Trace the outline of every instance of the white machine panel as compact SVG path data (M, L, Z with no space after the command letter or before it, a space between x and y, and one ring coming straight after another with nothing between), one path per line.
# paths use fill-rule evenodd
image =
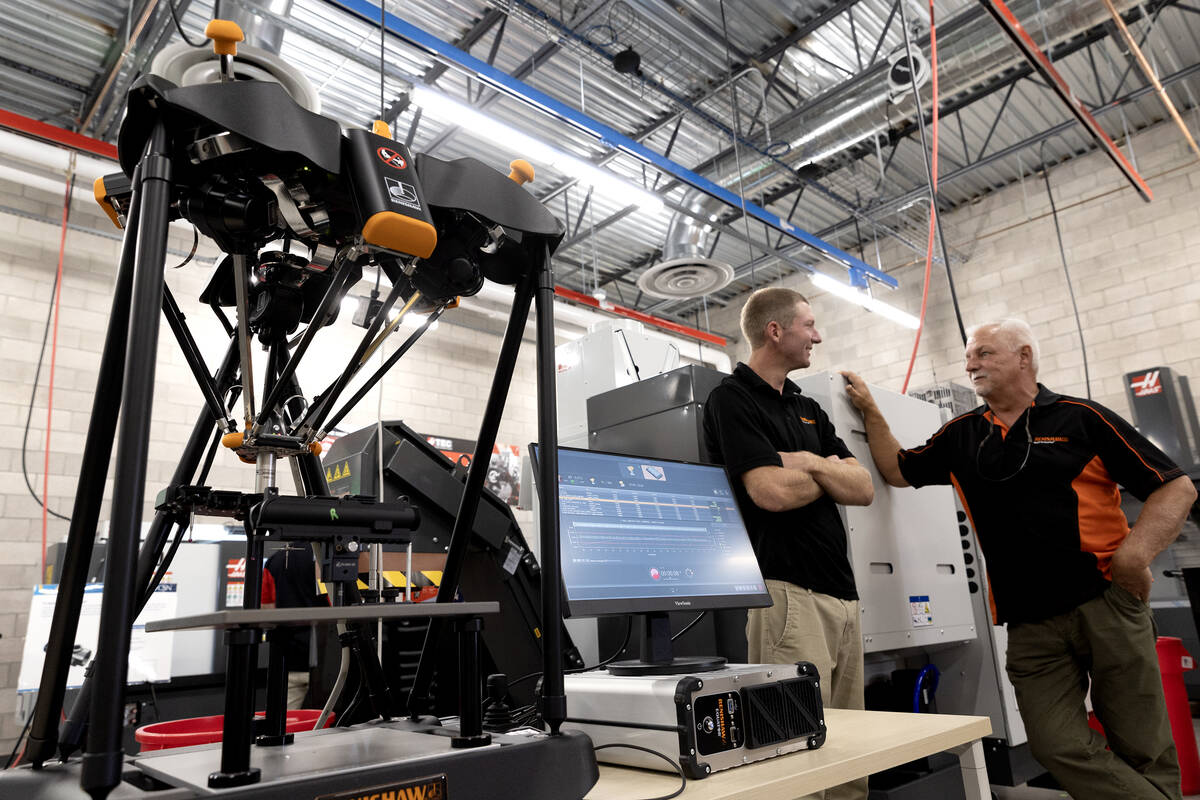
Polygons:
M948 486L931 486L920 489L889 487L874 468L861 416L846 396L844 379L836 372L818 372L801 378L795 382L827 412L841 437L858 461L871 472L875 488L875 501L868 507L839 507L848 534L850 555L861 603L865 652L893 650L975 639L976 630L957 526L953 489ZM938 408L932 404L871 385L873 395L901 445L909 448L922 443L942 425Z
M651 377L678 367L680 363L680 354L676 345L646 334L640 321L606 321L595 325L587 335L556 347L557 393L557 413L560 445L588 448L587 400L595 395Z

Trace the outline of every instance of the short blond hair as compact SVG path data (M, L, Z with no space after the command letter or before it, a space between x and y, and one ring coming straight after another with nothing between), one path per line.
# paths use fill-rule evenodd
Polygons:
M765 328L772 321L778 322L784 329L789 328L796 316L798 303L808 303L807 297L794 290L778 287L758 289L748 298L742 309L740 321L741 331L752 347L757 348L763 345L766 340Z
M989 330L998 333L1012 351L1017 352L1023 346L1028 345L1031 349L1031 367L1035 378L1038 372L1039 362L1039 348L1037 340L1030 325L1026 322L1018 318L1009 317L975 326L969 332L969 338L975 338L980 331Z

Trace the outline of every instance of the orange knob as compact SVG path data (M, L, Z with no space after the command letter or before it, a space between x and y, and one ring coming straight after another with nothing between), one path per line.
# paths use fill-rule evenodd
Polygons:
M235 56L237 52L237 42L244 41L244 34L241 28L234 22L230 20L214 19L209 22L205 29L205 36L213 41L214 52L219 55Z
M535 171L530 163L522 159L517 159L510 162L511 171L508 176L509 179L514 181L519 184L523 184L534 180L535 176Z

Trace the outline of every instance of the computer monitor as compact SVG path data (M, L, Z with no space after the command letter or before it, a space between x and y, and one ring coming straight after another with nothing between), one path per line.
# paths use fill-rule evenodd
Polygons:
M566 617L592 617L638 613L646 616L640 661L614 663L608 667L615 674L672 674L721 668L725 660L716 656L672 657L667 612L762 607L772 605L726 472L721 466L559 447L557 494L561 569Z

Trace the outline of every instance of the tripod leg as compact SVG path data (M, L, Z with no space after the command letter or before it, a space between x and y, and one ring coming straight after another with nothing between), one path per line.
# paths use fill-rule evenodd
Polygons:
M132 196L105 341L82 460L52 624L29 740L28 756L35 768L40 768L54 753L70 663L104 489L121 402L121 377L124 369L126 342L129 323L129 305L133 282L135 246L142 193L135 190Z
M81 774L81 786L96 800L103 800L120 781L122 763L121 734L135 591L133 575L142 514L155 367L171 187L168 161L165 156L167 137L164 124L160 120L149 137L140 165L142 202L140 210L116 463L108 557L98 639L107 645L98 655L94 678L106 691L93 693L90 731Z
M541 575L541 609L543 638L543 688L539 711L554 735L566 717L566 703L562 665L562 627L560 555L560 542L558 532L558 504L556 491L558 468L558 435L556 407L556 374L553 313L554 279L548 244L538 271L536 306L538 419L540 448L538 485L544 489L539 494L540 529L542 566Z
M537 273L532 270L522 281L516 292L482 421L475 452L471 463L450 539L446 561L436 603L453 602L468 550L497 432L504 408L536 285ZM441 618L431 618L408 703L408 710L414 717L426 709L429 700L427 696L433 675L435 654L439 646L444 626Z

